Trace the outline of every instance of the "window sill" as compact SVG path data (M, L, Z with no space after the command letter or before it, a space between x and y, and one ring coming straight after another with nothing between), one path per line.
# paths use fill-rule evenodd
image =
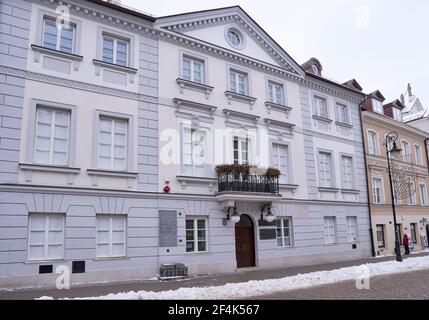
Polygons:
M331 187L318 187L319 192L329 192L336 193L341 190L339 188Z
M264 103L268 110L269 113L271 110L272 109L285 112L287 116L289 114L292 109L292 108L282 104L278 104L273 102L267 101Z
M184 254L189 255L209 255L211 254L207 251L202 251L204 252L187 252Z
M342 194L343 193L352 194L359 194L360 192L360 190L350 189L341 189Z
M225 94L228 99L229 105L231 102L231 100L239 101L242 102L246 102L250 104L248 105L253 105L257 99L257 98L252 97L250 96L237 93L230 91L225 91Z
M57 50L47 48L37 45L32 44L31 46L32 50L43 54L47 54L58 57L68 59L68 60L79 61L79 62L83 60L83 56L68 53Z
M184 89L192 89L206 94L206 98L207 98L214 88L214 87L204 84L184 79L180 78L177 78L176 81L180 88L180 93L184 94Z
M97 257L92 260L95 261L101 261L118 260L130 260L130 258L126 256L122 256L118 257L114 256L116 257Z
M327 123L331 123L334 121L331 119L327 118L316 115L311 116L313 117L313 119Z
M337 121L336 120L335 124L341 127L347 128L349 129L353 128L353 125L350 124Z
M139 71L137 69L129 67L127 67L111 63L108 63L100 60L94 59L93 60L93 64L97 66L112 69L130 74L135 74Z
M139 173L134 172L122 171L106 170L94 169L87 169L87 171L88 175L95 176L111 176L116 177L133 178L137 178L138 174Z
M62 263L65 261L63 257L62 259L55 259L49 260L45 259L39 260L27 260L23 263L28 264L47 264ZM54 271L53 272L54 274Z
M26 171L34 171L55 172L62 173L75 174L79 174L81 170L80 168L76 168L64 166L47 165L37 164L30 164L20 163L19 167L20 167L21 170Z

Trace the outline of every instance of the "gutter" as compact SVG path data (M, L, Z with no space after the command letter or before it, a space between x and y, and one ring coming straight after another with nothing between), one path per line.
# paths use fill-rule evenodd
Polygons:
M375 250L374 239L372 221L372 215L370 202L370 198L369 179L367 162L366 151L366 147L365 143L364 132L362 116L362 112L361 105L366 101L367 97L366 93L364 96L364 100L359 104L359 110L361 129L362 142L364 155L364 162L366 179L367 189L367 202L369 217L370 228L369 228L371 244L371 251L372 257L376 256ZM427 149L427 144L426 147Z

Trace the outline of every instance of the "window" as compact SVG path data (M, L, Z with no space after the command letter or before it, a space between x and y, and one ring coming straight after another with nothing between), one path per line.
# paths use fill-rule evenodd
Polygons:
M376 133L372 131L368 131L367 135L368 141L368 153L371 155L378 155L378 146L377 135Z
M421 205L428 205L428 198L427 189L425 184L419 184L420 196L421 201Z
M72 54L74 50L75 26L69 24L68 28L66 24L58 24L58 28L57 25L56 20L46 18L44 19L43 34L43 38L42 43L43 47L64 52Z
M341 163L342 183L342 188L345 189L353 189L354 185L353 164L353 158L349 156L343 156L345 155L341 156Z
M384 114L384 111L382 102L378 100L374 99L372 99L373 111L381 114Z
M414 145L414 149L415 157L416 164L421 165L423 164L422 158L422 154L420 146L416 145Z
M36 122L36 130L35 145L34 162L39 164L67 166L68 164L69 134L70 124L70 111L66 111L41 107L37 107Z
M230 92L231 91L240 94L244 95L248 95L248 75L245 73L237 71L231 69L229 73Z
M127 147L128 125L128 120L117 119L100 116L99 121L98 167L101 169L114 170L127 170Z
M336 218L334 217L325 217L324 220L324 228L325 244L334 244L336 241Z
M311 67L312 72L314 75L318 75L319 74L319 70L316 64L313 64Z
M242 43L242 40L240 35L239 32L233 29L231 29L227 31L227 37L228 41L232 46L236 47L240 47Z
M333 179L332 164L331 153L325 152L319 152L319 182L321 187L333 187Z
M42 260L63 259L64 245L64 226L65 220L64 215L58 214L29 214L29 237L28 260Z
M201 130L194 129L188 128L184 128L183 147L183 162L184 174L190 175L205 176L205 167L206 137L206 132Z
M207 252L207 218L186 218L186 252Z
M415 223L411 223L410 226L410 235L411 239L410 239L413 244L416 244L417 242L417 224Z
M273 82L269 81L271 82L268 82L268 98L269 102L270 102L282 105L284 104L283 93L283 87L281 84L277 84Z
M341 123L344 123L349 124L348 111L347 105L342 104L340 103L336 103L336 109L337 121Z
M122 66L128 66L129 46L129 41L121 39L106 35L103 36L102 60L107 63L116 64Z
M411 158L410 154L409 145L407 141L402 140L401 142L402 156L402 161L411 162Z
M329 118L327 103L326 99L316 96L314 97L315 109L315 114L320 117L327 118Z
M408 200L408 205L415 205L417 204L415 191L414 184L413 182L410 182L406 184Z
M393 118L398 121L402 122L402 111L400 109L396 108L392 108L393 110Z
M386 247L385 238L385 225L376 225L377 241L378 247L380 248L384 248Z
M249 164L249 142L247 138L234 137L233 144L233 150L234 164Z
M288 145L274 144L272 145L271 164L272 166L280 170L281 174L280 179L283 182L289 182L289 171L288 158L289 160L288 153Z
M383 202L383 198L382 183L382 179L380 178L373 178L372 181L372 187L373 199L373 203L378 204L384 203Z
M348 216L347 218L346 216L347 230L347 236L348 242L355 242L358 240L357 229L357 217L353 216Z
M292 246L292 232L291 230L292 226L291 222L291 218L287 217L289 218L285 218L277 219L277 226L276 230L277 238L277 245L281 247L288 247Z
M183 56L182 65L182 75L183 79L199 83L204 83L204 62L187 56Z
M96 249L97 253L97 257L122 257L126 256L125 250L126 238L126 216L116 216L96 215L97 248Z

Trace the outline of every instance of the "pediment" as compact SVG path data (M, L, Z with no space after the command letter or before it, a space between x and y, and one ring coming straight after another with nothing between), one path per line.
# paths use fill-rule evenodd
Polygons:
M282 68L293 74L300 76L304 76L304 72L300 66L242 9L238 6L224 8L180 14L172 16L161 17L156 20L155 27L177 33L187 37L205 42L232 52ZM239 45L232 45L228 38L228 30L236 30L240 39Z

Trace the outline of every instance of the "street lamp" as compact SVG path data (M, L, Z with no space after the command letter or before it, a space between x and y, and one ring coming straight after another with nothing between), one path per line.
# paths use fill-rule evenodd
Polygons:
M395 242L395 247L396 261L402 262L402 259L400 250L400 246L399 231L397 226L396 213L396 208L395 201L392 178L391 170L390 155L396 157L401 154L401 149L397 146L396 142L398 138L398 134L395 132L391 132L387 134L385 139L386 151L388 166L389 180L390 184L391 198L393 217L394 222ZM390 143L393 145L389 148Z

